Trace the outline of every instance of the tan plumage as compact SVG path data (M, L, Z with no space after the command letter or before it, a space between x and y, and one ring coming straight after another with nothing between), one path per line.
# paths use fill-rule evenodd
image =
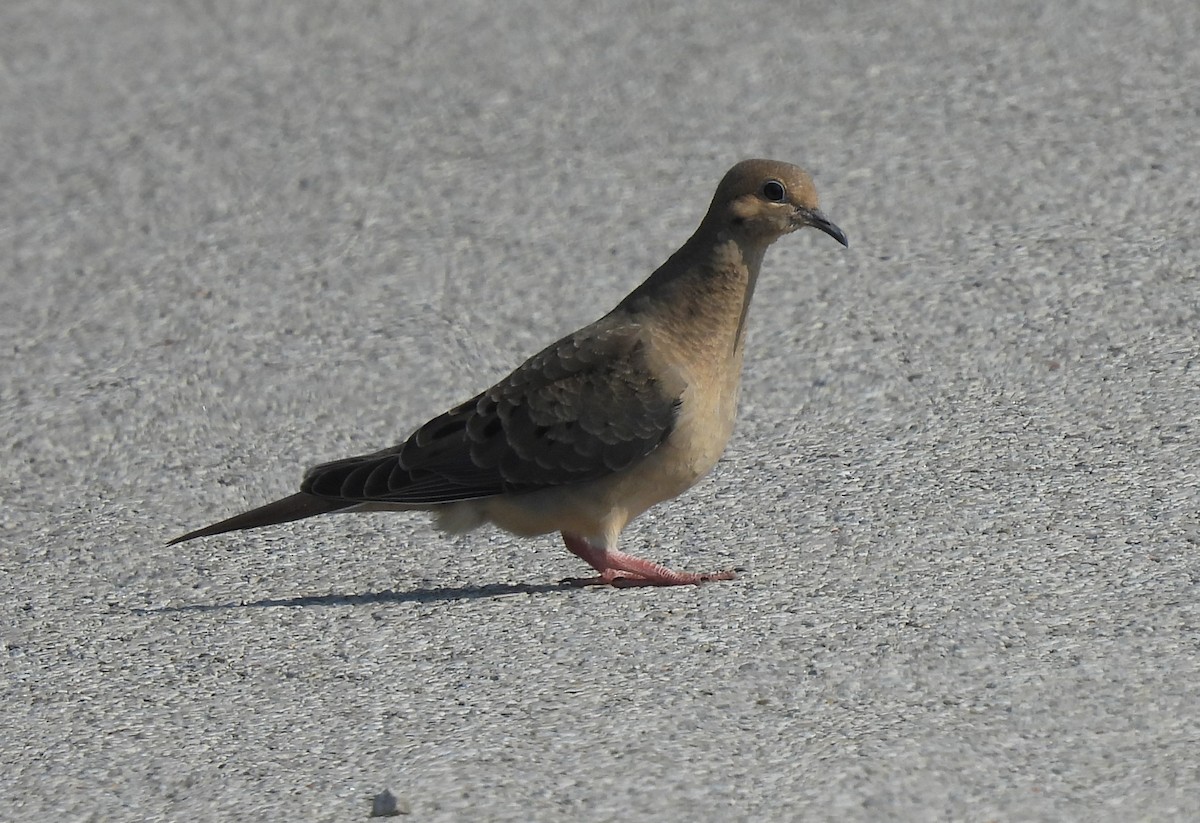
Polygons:
M233 530L255 528L334 511L433 510L445 530L463 531L488 522L522 536L560 531L568 548L600 573L586 582L622 585L677 585L732 578L732 572L705 574L678 572L616 550L620 532L638 514L687 490L716 464L733 430L741 372L746 316L765 251L778 237L810 225L846 244L845 235L820 212L812 181L802 169L778 161L748 160L735 165L721 181L705 219L688 242L606 316L544 349L487 391L425 424L403 443L383 451L322 464L307 471L299 493L172 540L171 544Z

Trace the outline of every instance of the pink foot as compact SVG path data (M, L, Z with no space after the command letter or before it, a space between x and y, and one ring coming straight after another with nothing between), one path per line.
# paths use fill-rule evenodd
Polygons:
M570 551L578 556L599 572L599 576L588 578L574 578L566 581L578 586L605 585L624 587L691 585L736 578L732 570L703 574L675 571L659 564L618 551L595 546L578 535L563 533L564 543Z

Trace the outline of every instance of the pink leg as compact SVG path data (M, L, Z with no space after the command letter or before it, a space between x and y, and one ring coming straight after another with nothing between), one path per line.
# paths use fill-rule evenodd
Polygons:
M595 546L582 537L564 532L562 536L566 547L600 573L597 577L570 580L577 585L610 585L619 587L691 585L714 581L734 579L734 571L726 571L704 574L675 571L659 564L618 551Z

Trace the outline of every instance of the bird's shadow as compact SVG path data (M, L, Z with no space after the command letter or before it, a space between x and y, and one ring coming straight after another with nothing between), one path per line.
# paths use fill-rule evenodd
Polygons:
M569 580L557 583L537 584L491 584L476 586L426 588L403 591L388 590L355 594L312 595L210 604L193 604L152 608L130 608L132 614L145 615L188 612L205 612L244 608L298 607L364 605L391 603L428 603L463 600L475 600L516 595L534 595L578 590L578 586Z

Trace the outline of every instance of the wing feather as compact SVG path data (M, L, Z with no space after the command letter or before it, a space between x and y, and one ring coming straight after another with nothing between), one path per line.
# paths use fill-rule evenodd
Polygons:
M591 326L557 342L530 359L497 385L423 425L402 444L382 451L323 464L308 471L301 489L311 494L347 501L424 505L481 498L591 481L631 466L659 446L673 429L684 382L674 375L655 375L647 362L645 341L636 325Z

